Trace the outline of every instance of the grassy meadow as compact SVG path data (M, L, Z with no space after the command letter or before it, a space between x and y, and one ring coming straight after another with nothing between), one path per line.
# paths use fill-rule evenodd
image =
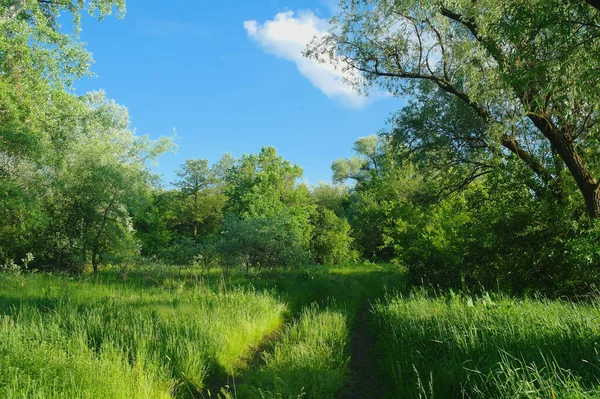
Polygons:
M387 398L600 398L600 303L597 298L580 303L534 299L515 299L500 295L487 294L477 297L449 292L429 294L420 289L407 295L395 295L373 305L374 323L379 339L380 367L389 382Z
M529 298L517 299L494 294L475 296L450 292L432 292L405 287L402 268L366 264L340 267L314 267L277 275L247 276L235 273L225 279L218 271L206 274L190 269L180 270L154 266L133 272L125 279L115 271L105 271L91 277L43 274L0 274L0 398L334 398L355 397L347 388L352 380L360 385L363 376L353 374L348 365L353 354L351 338L363 310L374 341L375 362L369 368L383 387L372 390L390 398L600 398L600 308L597 298L589 298L578 303Z

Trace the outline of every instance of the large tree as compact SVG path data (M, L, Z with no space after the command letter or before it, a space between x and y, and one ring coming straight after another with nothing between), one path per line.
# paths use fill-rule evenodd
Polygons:
M550 186L559 185L563 166L569 172L584 200L589 216L600 219L600 165L598 141L600 130L600 104L597 99L600 88L600 12L582 0L536 0L513 2L503 2L496 0L409 0L400 2L388 0L343 0L340 5L340 14L333 19L330 34L319 39L306 51L307 55L322 60L340 59L350 68L361 72L360 78L352 82L360 89L375 85L396 96L413 95L420 90L415 81L428 81L467 104L486 125L485 145L517 158L533 171L541 183Z
M79 255L74 266L81 267L82 263L90 261L96 272L103 256L112 252L119 242L130 240L133 232L132 214L141 209L153 182L150 166L161 154L173 148L171 140L166 138L153 142L147 137L136 136L129 128L129 117L126 109L105 98L103 93L90 93L82 99L83 107L80 113L72 117L76 120L70 127L75 136L64 146L64 155L61 165L54 169L51 176L46 176L53 189L49 201L50 213L54 222L50 231L67 242L65 253ZM56 248L48 248L48 254L54 254ZM51 259L60 267L60 259ZM49 240L51 244L57 241Z

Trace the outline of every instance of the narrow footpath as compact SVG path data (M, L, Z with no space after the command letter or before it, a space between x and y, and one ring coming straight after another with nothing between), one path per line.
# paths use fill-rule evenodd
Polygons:
M368 324L370 304L368 300L364 300L360 311L357 316L351 338L351 358L348 366L350 371L349 383L345 392L342 392L341 399L380 399L382 396L382 391L383 383L378 379L377 372L377 361L374 350L375 344L375 337L371 334Z

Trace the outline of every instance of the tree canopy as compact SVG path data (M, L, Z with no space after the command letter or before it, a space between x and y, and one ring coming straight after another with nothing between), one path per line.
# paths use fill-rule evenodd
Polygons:
M396 96L418 94L422 87L417 83L426 80L470 107L486 126L484 141L489 146L517 158L535 173L537 179L547 186L560 184L564 168L569 172L584 200L588 214L594 218L600 217L600 191L598 183L598 119L600 115L597 94L600 87L600 75L597 70L600 57L600 13L581 0L563 1L500 2L496 1L390 1L364 0L340 2L340 14L333 18L330 34L316 40L305 54L319 60L341 57L348 68L360 71L360 78L352 83L359 89L377 86Z

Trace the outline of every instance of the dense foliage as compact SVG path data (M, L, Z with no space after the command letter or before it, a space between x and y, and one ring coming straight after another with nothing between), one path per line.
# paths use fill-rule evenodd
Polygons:
M70 89L71 81L88 73L91 58L78 38L80 12L86 11L100 18L124 11L124 1L100 0L88 2L3 1L0 25L0 267L13 271L27 267L76 271L112 264L127 272L144 256L180 266L240 268L247 274L296 267L304 263L337 264L361 259L407 265L412 282L454 287L498 287L516 292L539 290L554 294L580 294L600 281L598 157L599 12L584 1L537 1L508 5L495 1L342 1L330 34L320 37L306 52L315 59L339 59L358 72L355 84L360 90L375 86L397 96L408 96L407 105L391 117L381 134L359 138L354 145L355 156L332 162L334 183L311 187L301 184L303 169L282 158L272 146L236 159L227 154L214 164L200 158L186 160L166 189L151 172L151 164L174 144L168 138L152 141L131 131L127 111L98 92L76 97ZM72 34L63 33L56 20L65 11L73 16Z
M356 139L353 156L332 161L333 183L310 187L302 182L303 170L269 147L235 158L226 153L214 164L203 158L187 159L176 172L175 180L166 184L151 171L155 160L175 147L170 137L153 141L132 131L127 110L99 92L74 95L71 82L89 73L92 58L78 38L82 11L102 19L125 11L125 0L0 0L0 396L10 398L335 398L339 397L474 398L600 398L599 296L600 272L600 7L595 0L341 0L330 34L319 36L305 54L317 60L340 61L359 90L374 88L406 100L380 133ZM73 24L64 31L65 14Z

